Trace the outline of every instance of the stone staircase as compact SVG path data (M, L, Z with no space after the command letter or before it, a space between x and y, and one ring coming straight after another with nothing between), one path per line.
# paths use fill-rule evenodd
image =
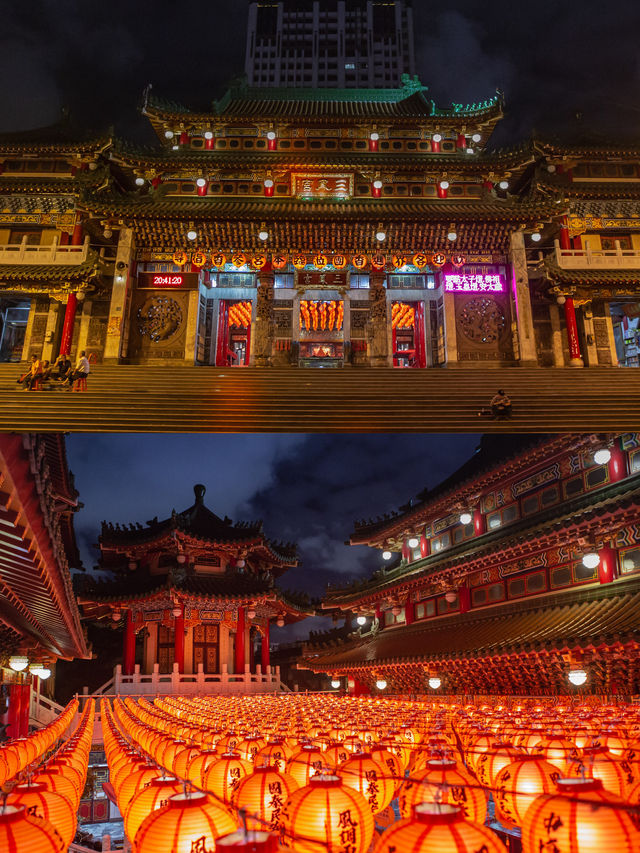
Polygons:
M56 387L38 392L21 391L15 380L26 367L16 364L4 364L0 366L0 430L24 431L199 432L489 432L579 432L640 429L640 370L629 368L542 369L516 368L489 369L469 368L420 370L369 369L231 368L173 366L96 365L88 380L88 392L73 393ZM514 402L514 418L499 423L476 415L499 387L505 389Z

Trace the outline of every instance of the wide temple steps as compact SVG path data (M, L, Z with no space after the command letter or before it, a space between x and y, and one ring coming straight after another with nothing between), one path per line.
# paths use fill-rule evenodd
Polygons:
M640 430L640 370L629 368L545 369L537 368L396 370L392 369L272 369L163 366L96 365L89 378L87 392L74 393L56 388L33 392L21 391L15 380L25 369L24 365L0 364L0 430L39 431L103 431L324 432L363 432L480 431L528 432ZM514 419L503 422L476 416L499 387L507 391L514 403Z

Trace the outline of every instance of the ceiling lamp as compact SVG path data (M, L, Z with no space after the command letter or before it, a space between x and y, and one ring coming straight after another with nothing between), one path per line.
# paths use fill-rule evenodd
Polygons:
M391 551L387 550L386 550L382 552L382 559L386 561L387 561L391 560L393 555Z
M236 561L236 567L240 568L244 568L246 566L246 562L244 558L238 558Z
M276 625L279 627L283 627L285 624L285 620L284 616L281 614L277 617L276 621Z
M445 599L448 603L452 604L456 602L457 597L457 593L455 591L451 590L445 593Z
M447 237L450 242L454 242L456 241L458 236L456 231L450 231L447 236Z
M473 155L474 153L474 149L469 147L466 149L466 153L469 155Z
M267 134L267 139L271 141L275 140L276 138L276 133L273 131L269 131Z
M268 231L264 230L261 230L258 235L259 239L264 242L265 241L269 239L269 235Z
M392 614L396 617L400 615L402 611L402 608L398 605L394 605L391 610Z
M365 616L363 615L359 615L356 619L356 621L359 626L363 626L366 624L367 620Z
M568 676L570 683L576 686L581 686L586 682L587 678L587 674L585 670L581 668L577 668L569 671Z
M603 465L608 464L611 459L612 455L610 449L606 448L601 448L594 453L594 461L599 465Z
M600 558L599 554L595 551L589 551L583 555L582 562L585 567L591 569L595 569L600 563Z
M168 129L167 129L164 134L166 139L171 139L174 137L174 133L172 130Z
M379 133L375 132L372 132L370 135L370 140L375 142L379 140Z
M534 242L540 242L542 239L542 234L539 232L535 232L531 234L531 240Z
M410 548L417 548L419 544L419 540L418 538L414 536L409 539L407 543Z
M19 655L14 655L9 658L9 664L10 668L17 672L25 670L29 663L28 657Z
M172 610L172 614L175 618L179 618L182 614L182 608L179 606L175 606Z
M381 190L383 185L382 181L378 179L374 180L373 185L374 189L379 190Z
M253 608L249 608L247 611L247 617L251 620L255 619L256 615L256 610Z
M378 242L382 242L387 239L386 238L386 233L383 231L378 231L376 234L376 238Z
M480 143L482 138L481 134L479 133L474 133L472 137L472 141L475 143Z
M337 679L333 679L332 681L331 679L331 687L335 689L339 689L341 685L341 681Z
M195 241L196 240L198 235L196 231L194 229L190 229L187 233L187 239L191 241Z
M507 180L503 180L499 182L499 188L504 191L508 190L509 186L509 182Z
M465 511L463 512L462 512L459 518L461 524L466 525L470 524L472 520L472 515L469 511Z
M381 690L385 690L387 686L387 681L384 679L379 679L377 680L376 681L376 685L377 689Z
M434 142L439 143L441 142L443 137L440 133L437 133L433 134L432 139Z
M135 184L140 187L145 185L145 180L143 177L139 176L135 178Z
M207 140L209 140L213 139L213 133L210 131L206 131L204 134L204 138Z
M196 181L196 185L201 188L206 186L207 182L205 178L201 177L199 177Z
M175 144L173 145L172 146L172 150L175 151L179 150L179 145Z
M435 690L439 689L441 686L441 678L440 678L436 676L433 676L429 678L428 682L430 687Z
M449 182L445 180L442 180L439 185L442 190L448 190L450 186Z

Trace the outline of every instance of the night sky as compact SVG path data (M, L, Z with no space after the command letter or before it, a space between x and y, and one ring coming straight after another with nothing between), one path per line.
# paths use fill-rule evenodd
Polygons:
M144 141L148 129L136 110L145 84L153 83L155 93L203 110L223 92L229 79L243 71L247 3L243 0L115 0L88 3L81 0L3 0L3 23L0 33L0 132L31 128L56 122L64 107L79 125L102 130L114 124L119 134ZM636 48L640 23L640 4L635 0L620 0L612 6L595 0L573 3L545 0L529 3L501 0L454 0L445 4L414 0L419 75L438 103L467 102L490 97L498 86L506 93L509 116L494 140L498 145L528 136L532 130L580 134L594 131L610 137L637 135L640 131L640 107L637 96L640 79L640 54Z
M340 584L370 574L381 565L378 556L368 548L345 546L356 519L373 517L398 508L427 487L433 488L472 455L481 437L477 435L238 435L68 435L67 441L68 460L84 507L75 515L75 530L84 565L90 573L98 560L96 545L102 520L125 524L169 517L173 508L180 513L194 503L193 484L202 483L206 486L205 505L219 516L248 521L263 519L268 538L297 542L302 564L285 575L280 586L322 596L327 583ZM305 636L312 627L331 627L325 620L307 620L296 632Z

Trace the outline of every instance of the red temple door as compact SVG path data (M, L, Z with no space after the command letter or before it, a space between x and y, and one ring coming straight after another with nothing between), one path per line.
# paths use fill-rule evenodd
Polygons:
M218 659L218 625L198 625L194 627L193 638L193 666L194 672L197 671L198 665L202 664L204 673L213 674L219 672Z
M160 624L158 632L158 656L157 661L160 673L171 673L173 669L175 647L174 638L174 630Z

